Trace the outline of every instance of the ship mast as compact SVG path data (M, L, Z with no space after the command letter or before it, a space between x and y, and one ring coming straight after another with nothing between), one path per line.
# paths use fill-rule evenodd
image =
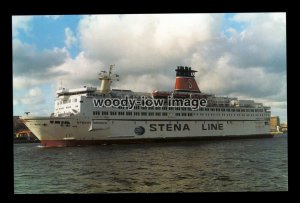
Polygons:
M100 92L101 93L105 94L110 93L111 90L110 85L114 80L119 81L119 75L117 74L113 74L112 71L115 65L110 65L109 72L108 74L106 71L101 71L99 74L98 80L99 79L101 81Z

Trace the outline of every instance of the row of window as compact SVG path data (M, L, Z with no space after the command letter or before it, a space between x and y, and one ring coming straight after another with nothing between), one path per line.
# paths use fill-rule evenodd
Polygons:
M56 111L65 109L69 109L73 107L70 106L65 106L67 107L61 107L56 109ZM78 108L78 105L75 105L75 108Z
M68 121L56 121L50 120L50 123L53 124L60 124L58 125L63 126L70 127L70 122Z
M237 108L216 108L209 107L205 108L199 108L198 111L211 111L234 112L263 112L263 110L262 108L258 109L248 108L241 108L243 109ZM134 109L137 110L141 109L142 110L174 110L181 111L179 110L186 111L193 111L191 108L187 107L145 107L135 106ZM127 109L127 107L125 107L121 106L117 108L120 109Z
M93 111L93 115L110 115L115 116L113 115L126 116L133 116L131 115L138 116L168 116L168 112L134 112L130 111L124 112L117 112L97 111ZM221 113L223 114L217 113L218 114L200 113L175 113L175 116L199 116L197 115L204 116L261 116L259 117L266 116L270 116L267 114L248 114L250 113L244 114L227 114Z
M77 98L73 99L70 99L65 102L63 101L59 101L58 100L57 105L60 105L73 102L77 102Z

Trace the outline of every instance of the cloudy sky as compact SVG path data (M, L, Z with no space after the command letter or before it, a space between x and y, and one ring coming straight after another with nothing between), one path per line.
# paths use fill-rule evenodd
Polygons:
M198 71L196 78L201 91L215 94L219 96L231 96L243 99L253 99L272 107L272 115L279 116L282 122L287 122L286 67L286 13L219 13L217 14L199 14L107 15L23 16L12 16L13 37L13 97L14 115L23 115L25 111L30 111L32 115L50 115L54 110L55 91L61 85L67 88L75 88L87 85L100 86L96 76L102 70L107 70L110 64L116 64L115 72L120 75L120 81L113 84L113 88L123 88L135 91L172 90L175 82L175 68L180 65L189 66Z

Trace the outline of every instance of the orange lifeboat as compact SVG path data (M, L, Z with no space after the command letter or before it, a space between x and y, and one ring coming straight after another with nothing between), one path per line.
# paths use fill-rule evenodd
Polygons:
M171 94L171 92L163 91L158 91L156 90L152 92L153 99L154 98L166 98L170 96Z
M173 98L190 98L190 94L186 93L174 93L173 96Z

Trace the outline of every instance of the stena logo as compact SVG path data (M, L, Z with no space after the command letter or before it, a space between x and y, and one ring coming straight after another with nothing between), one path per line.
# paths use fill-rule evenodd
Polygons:
M190 126L189 128L188 124L150 124L150 131L190 131Z
M141 126L137 127L134 129L135 134L138 135L143 135L145 132L145 128Z

